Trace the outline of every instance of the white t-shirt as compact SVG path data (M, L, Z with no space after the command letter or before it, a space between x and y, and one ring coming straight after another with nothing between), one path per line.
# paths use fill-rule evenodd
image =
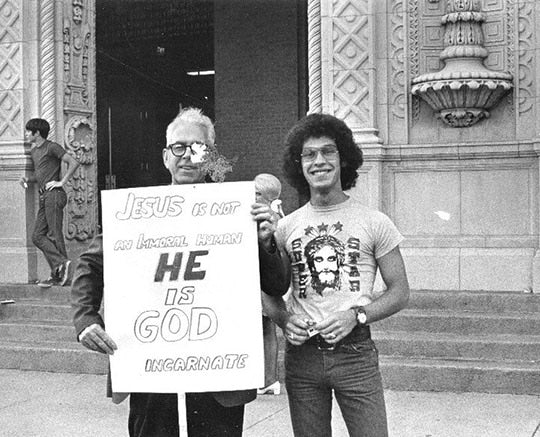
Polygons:
M367 207L350 198L340 204L322 207L314 206L308 203L279 221L276 237L276 241L283 254L287 254L291 264L292 271L291 294L287 302L288 311L292 314L303 314L318 323L334 312L348 309L355 305L364 305L374 299L373 286L377 269L377 260L399 245L403 238L393 223L385 214Z

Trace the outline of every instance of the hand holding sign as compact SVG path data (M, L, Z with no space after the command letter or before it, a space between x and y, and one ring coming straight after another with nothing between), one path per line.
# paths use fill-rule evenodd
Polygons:
M269 205L261 203L256 203L252 205L251 213L253 218L258 223L258 239L261 245L268 251L270 251L272 246L272 239L277 227L278 218L275 212L273 212Z
M117 349L117 345L107 333L103 329L99 324L92 324L82 331L79 337L79 341L87 348L91 350L106 354L113 355L115 350Z

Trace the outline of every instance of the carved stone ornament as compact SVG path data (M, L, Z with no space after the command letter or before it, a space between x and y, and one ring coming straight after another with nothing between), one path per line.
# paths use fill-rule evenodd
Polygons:
M445 67L439 72L420 75L412 80L412 94L421 98L437 112L437 117L450 126L455 127L468 127L489 116L489 110L494 107L505 94L513 88L513 78L511 74L491 70L484 66L483 61L488 55L484 42L481 24L485 19L485 14L481 12L481 0L448 0L446 14L442 18L442 25L445 29L444 40L444 48L439 57L445 63Z
M95 210L95 197L96 184L94 167L96 158L94 139L94 127L90 120L83 116L73 116L67 123L65 129L65 143L67 152L76 158L81 164L76 170L72 178L68 183L70 193L67 207L68 215L67 238L84 241L94 236Z
M83 9L84 5L82 0L73 0L73 21L78 24L82 23L83 17Z

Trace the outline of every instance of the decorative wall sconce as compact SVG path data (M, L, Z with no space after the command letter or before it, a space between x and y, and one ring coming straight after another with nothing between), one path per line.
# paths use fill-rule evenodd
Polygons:
M513 78L511 74L491 70L484 66L483 61L489 54L484 46L484 40L481 24L485 19L485 14L481 12L481 0L448 0L446 14L441 18L442 25L445 29L444 40L444 48L439 57L446 64L440 72L423 74L412 80L412 94L421 98L437 112L437 117L452 127L468 127L489 116L489 110L494 107L505 94L513 88Z

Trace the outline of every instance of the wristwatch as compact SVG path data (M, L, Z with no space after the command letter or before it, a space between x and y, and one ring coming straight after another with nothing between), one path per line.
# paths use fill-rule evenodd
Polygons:
M366 312L363 306L354 306L350 308L355 311L357 322L360 326L365 326L367 321L367 317Z

